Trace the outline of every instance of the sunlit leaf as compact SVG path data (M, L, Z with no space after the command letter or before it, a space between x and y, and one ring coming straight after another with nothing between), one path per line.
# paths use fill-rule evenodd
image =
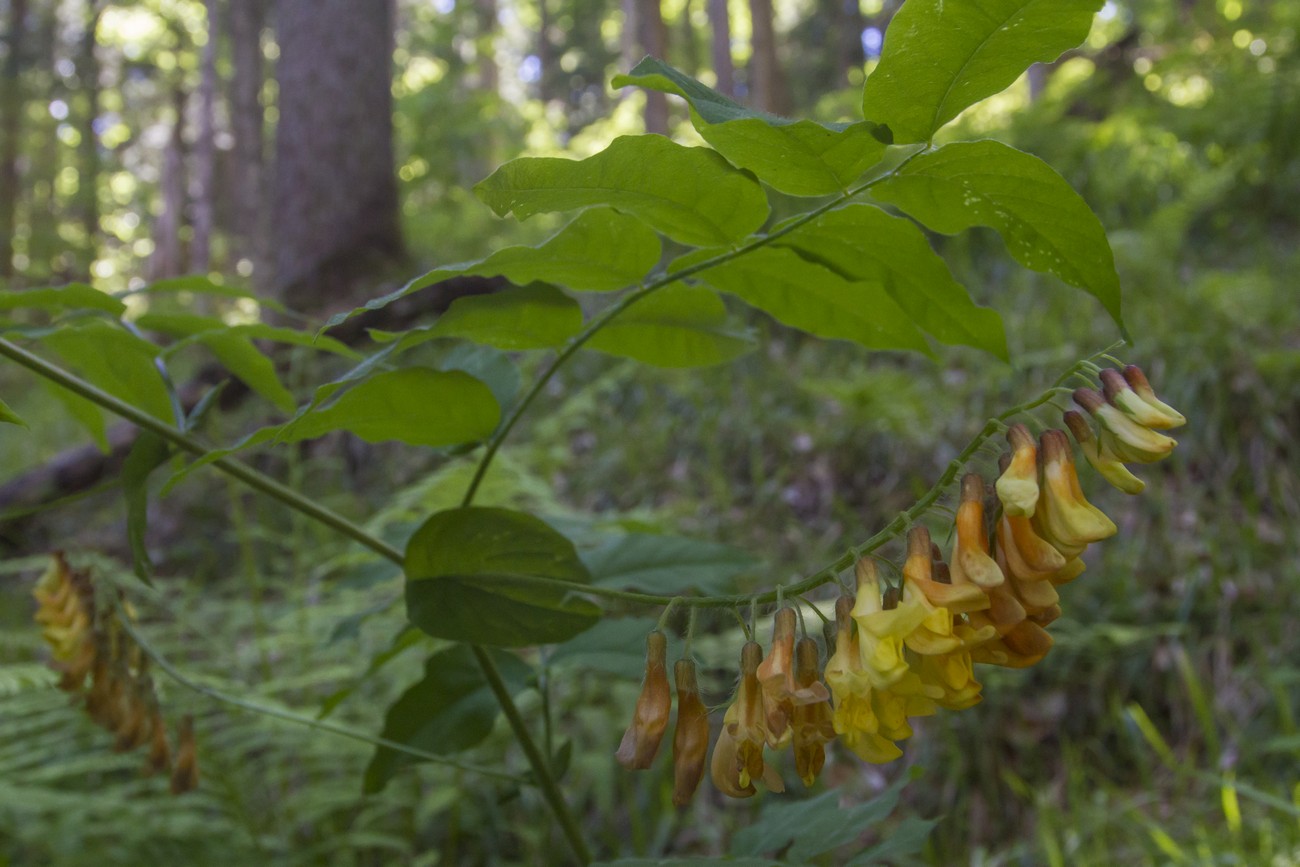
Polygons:
M892 18L886 34L879 64L866 81L863 102L864 118L889 126L896 144L924 142L967 107L1010 86L1033 62L1050 62L1085 39L1103 0L907 0Z
M876 137L885 133L878 125L866 122L827 125L805 120L790 120L747 108L655 58L646 57L627 75L615 76L613 87L637 86L685 97L692 110L692 121L702 137L734 165L749 170L773 188L792 195L814 196L840 192L883 156L887 142Z
M570 541L534 516L501 508L471 507L438 512L426 521L408 542L405 559L407 614L410 622L434 637L499 646L518 646L563 641L594 625L600 619L600 607L561 588L549 587L527 579L545 578L584 583L591 578Z
M635 216L672 239L692 245L726 244L758 229L768 216L768 204L760 187L751 177L735 169L711 149L684 147L658 135L618 137L606 150L584 160L553 158L520 158L507 163L475 187L476 194L500 216L513 212L520 220L539 213L567 211L604 204Z
M500 708L470 648L458 645L431 655L425 663L424 676L407 690L388 708L380 737L438 755L446 755L465 750L479 743L490 734ZM364 777L364 790L368 795L380 791L400 769L422 761L419 757L379 745L366 769ZM532 678L532 669L513 654L488 649L511 695L522 691Z
M823 265L851 281L880 285L915 324L942 342L977 347L1003 359L1007 358L1006 338L998 312L976 305L962 286L954 280L945 262L934 252L922 231L912 221L885 213L881 208L865 205L852 205L833 210L775 241L780 246L793 248L802 256Z
M0 292L0 311L28 308L55 310L77 308L97 310L120 316L126 309L125 305L118 299L89 285L81 283L72 283L59 287L49 287L18 291Z
M751 336L729 325L725 306L716 293L706 288L672 284L660 289L630 307L602 328L587 342L585 347L663 367L683 367L706 366L727 362L752 350L755 344Z
M874 197L892 203L936 231L951 235L977 225L992 227L1001 234L1011 255L1024 266L1049 273L1096 296L1118 324L1120 320L1121 293L1113 257L1103 226L1079 194L1055 170L1036 157L995 141L953 143L912 160L895 175L873 188Z
M416 291L457 276L504 277L519 286L541 281L580 291L612 291L635 284L658 262L661 250L659 238L652 229L636 217L607 208L589 208L539 246L511 246L500 249L480 261L449 265L424 274L391 293L372 300L353 310L334 315L324 328L333 327L365 311L379 309Z

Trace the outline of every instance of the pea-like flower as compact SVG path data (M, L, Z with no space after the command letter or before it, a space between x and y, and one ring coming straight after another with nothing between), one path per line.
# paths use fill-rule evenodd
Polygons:
M880 735L880 726L872 702L873 690L871 680L863 666L858 637L854 633L854 597L842 596L836 603L836 649L828 661L823 674L834 699L833 728L844 745L865 761L882 764L900 757L903 752L892 741Z
M1072 392L1075 402L1097 419L1101 427L1101 441L1116 457L1125 462L1152 463L1166 457L1177 444L1175 440L1134 420L1116 407L1109 404L1101 394L1092 389L1080 388Z
M1140 493L1145 489L1145 482L1131 472L1117 456L1093 434L1092 428L1079 412L1071 410L1064 414L1064 420L1074 437L1089 464L1108 482L1123 492L1133 495Z
M772 791L782 791L784 786L776 772L764 764L763 751L768 735L758 671L763 659L762 647L756 642L750 640L742 647L739 683L732 703L724 715L723 726L715 747L711 767L711 775L718 789L733 797L747 797L755 793L753 781L761 778Z
M829 694L819 679L819 650L815 640L805 637L800 639L796 647L795 679L800 689L810 694L818 691L823 698L794 705L791 723L793 738L793 748L797 773L806 786L812 786L825 764L825 744L834 739L836 734L832 719L832 711L829 701Z
M674 782L673 803L679 807L687 805L691 800L703 775L709 743L709 729L708 712L700 697L697 681L695 664L689 658L676 661L674 672L678 710L673 745Z
M667 727L671 708L671 691L666 672L666 635L656 630L648 634L646 664L642 690L637 701L632 721L625 733L615 755L620 764L629 769L646 769L651 766Z
M815 679L807 685L797 684L794 654L797 619L795 609L783 606L774 617L772 648L758 670L767 724L767 745L774 749L782 749L790 743L790 722L797 707L825 701L830 697L826 687Z
M1117 532L1116 525L1105 515L1087 501L1080 486L1067 437L1061 430L1050 430L1042 433L1040 451L1044 492L1034 519L1034 528L1068 560L1076 558L1088 544L1110 537Z
M985 488L982 477L974 472L963 476L961 487L961 499L956 518L956 540L951 565L954 584L970 582L987 589L1002 584L1005 578L996 562L991 556L984 507Z
M1039 496L1037 448L1033 437L1026 425L1017 423L1008 429L1006 435L1012 450L1011 458L996 482L995 489L1006 515L1028 517L1033 516Z
M1100 377L1107 400L1137 423L1149 428L1159 430L1175 428L1187 423L1184 416L1158 399L1142 371L1134 366L1128 366L1123 373L1112 369L1102 370ZM1132 383L1138 383L1136 389Z

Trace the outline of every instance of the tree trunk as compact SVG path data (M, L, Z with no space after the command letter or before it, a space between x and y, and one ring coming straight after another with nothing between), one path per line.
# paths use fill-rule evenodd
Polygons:
M10 0L7 33L7 56L0 72L0 277L8 278L14 275L14 254L13 243L19 194L18 179L18 166L24 104L21 83L23 34L26 27L27 9L26 0Z
M679 28L677 35L680 45L681 68L689 75L698 78L701 61L694 22L692 18L695 0L684 0L683 7L680 13Z
M499 89L499 73L496 61L494 41L497 24L497 0L475 0L476 26L476 50L478 74L478 88L486 92L497 93Z
M264 80L264 67L261 43L266 13L265 0L230 0L230 38L232 70L228 93L231 126L233 134L232 183L235 247L237 256L249 262L254 286L260 290L270 290L269 277L266 212L263 191L264 163L264 111L260 98Z
M771 0L749 0L752 24L752 50L748 70L748 81L751 103L760 110L780 114L788 114L790 110L790 99L785 79L777 56L773 9Z
M707 0L707 12L710 23L711 35L711 61L716 79L715 89L728 96L735 96L735 85L734 68L731 51L731 31L727 0Z
M97 0L92 0L87 9L87 17L76 66L85 96L85 110L78 148L78 206L85 236L85 276L89 280L91 267L97 257L100 231L100 212L98 196L98 185L101 168L98 135L95 126L99 114L101 87L100 77L101 71L97 51L97 27L105 7Z
M637 0L637 17L641 44L645 53L659 59L666 59L667 45L667 33L661 10L660 0ZM646 91L645 122L646 132L666 135L668 131L668 111L666 95L657 91Z
M148 263L147 278L152 281L178 276L185 271L184 252L180 236L184 220L186 196L184 130L187 96L183 88L178 85L174 95L175 119L171 136L164 150L160 181L162 204L161 210L154 223L152 237L154 248Z
M193 179L192 199L193 231L191 247L191 270L204 275L211 270L211 249L215 215L215 183L216 167L215 134L216 95L218 87L216 61L217 47L220 34L220 22L216 0L206 0L208 30L207 39L202 52L201 75L198 93L198 127L193 146Z
M834 18L836 30L835 38L838 42L837 85L844 86L855 84L852 75L855 71L860 75L865 61L862 34L866 26L866 21L861 11L859 0L836 0L838 15Z
M290 306L305 309L320 307L333 298L350 300L355 285L363 276L377 280L374 272L402 254L393 153L392 94L393 9L390 0L362 3L355 0L280 0L277 6L279 106L274 184L275 288Z

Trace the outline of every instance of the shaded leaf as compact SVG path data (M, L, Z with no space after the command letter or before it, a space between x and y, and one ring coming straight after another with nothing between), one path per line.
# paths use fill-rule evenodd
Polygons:
M737 855L752 856L767 852L785 852L790 859L798 861L808 860L855 840L874 825L884 820L895 809L906 778L902 778L870 801L845 808L839 806L840 793L834 789L802 801L779 800L766 802L758 820L737 832L732 841L731 852Z
M684 367L705 366L727 362L752 350L756 344L749 334L733 330L728 326L726 307L716 293L706 288L674 283L661 288L630 307L603 327L584 345L588 348L662 367Z
M442 337L458 337L501 349L516 350L547 348L561 345L580 330L583 322L582 311L576 301L555 287L544 284L534 284L526 287L456 299L434 325L408 333L402 337L402 350L421 341Z
M439 755L445 755L467 749L479 743L490 734L500 709L470 648L459 644L431 655L426 662L422 679L408 689L388 709L381 734L383 738ZM423 761L418 757L380 745L375 752L364 774L364 790L368 795L380 791L401 768ZM509 691L514 694L524 689L533 677L531 668L514 655L496 650L489 651Z
M893 17L887 30L879 64L866 81L863 99L864 118L888 125L897 144L924 142L967 107L1008 87L1034 62L1050 62L1085 39L1104 0L907 0Z
M422 367L413 367L378 374L347 392L331 405L303 415L277 431L281 441L292 442L318 437L332 431L345 430L368 442L399 441L413 445L444 446L479 441L490 435L500 420L500 409L488 386L463 371L438 371Z
M51 311L72 308L99 310L117 316L125 312L126 307L120 300L87 284L81 283L73 283L58 287L48 287L19 291L0 292L0 311L27 308L43 309Z
M871 349L908 349L929 354L929 345L910 317L879 283L849 280L787 248L763 247L699 273L698 278L717 289L730 293L788 325L824 338L850 340Z
M645 642L636 640L636 636L643 636L656 629L659 621L655 618L618 618L606 617L590 629L560 644L549 657L549 663L553 666L567 667L604 673L629 681L636 681L644 675L646 661ZM677 638L668 632L669 657L677 655L675 648Z
M888 142L876 137L885 133L878 124L868 123L826 125L807 120L789 120L749 109L655 58L646 57L627 75L615 76L613 87L637 86L685 97L692 110L692 120L702 138L734 165L748 170L774 188L791 195L816 196L839 192L883 156Z
M1004 359L1008 356L1001 318L996 311L975 305L963 286L955 281L943 260L935 253L922 231L909 220L888 214L879 208L867 205L852 205L832 210L773 242L779 246L794 248L803 256L833 270L850 281L879 284L918 326L944 343L974 346Z
M922 852L938 821L910 816L905 818L879 843L863 851L849 863L850 867L872 867L900 858L909 858Z
M1013 257L1028 268L1051 273L1098 298L1117 323L1121 323L1121 292L1112 252L1100 221L1070 184L1041 159L995 141L954 143L913 159L894 176L873 188L875 198L892 203L936 231L951 235L977 225L992 227L1000 233Z
M25 428L29 428L26 422L16 413L2 400L0 400L0 423L5 423L17 425Z
M156 435L148 432L142 432L130 449L123 463L122 481L127 510L127 533L135 574L144 582L152 586L152 568L145 539L148 517L148 478L155 469L167 460L171 451L166 442Z
M172 402L156 362L158 348L149 342L102 321L92 321L59 330L44 337L43 341L84 378L105 391L161 419L174 423Z
M590 577L571 542L535 516L500 508L472 507L443 511L431 516L414 534L407 545L405 559L407 614L411 623L434 637L500 646L516 646L563 641L594 625L600 617L600 607L567 591L528 580L539 577L586 584Z
M459 276L503 277L520 286L535 282L551 283L580 291L612 291L636 284L658 261L662 250L656 233L637 217L607 208L592 208L584 211L550 238L537 246L507 246L478 261L445 266L424 274L391 293L372 300L359 307L332 317L322 330L335 326L365 311L380 309L405 296L442 281Z
M100 451L106 454L110 451L104 414L98 405L50 381L42 379L42 383L47 389L68 411L70 416L88 432Z
M593 583L603 586L666 595L676 595L692 589L707 595L718 595L735 592L735 576L755 570L762 562L742 550L726 545L683 537L645 533L628 533L613 538L597 547L581 552L582 559L591 574Z
M572 210L605 204L641 219L652 228L680 242L695 245L722 245L755 231L767 218L768 204L759 184L709 149L684 147L658 135L620 136L605 151L581 161L556 158L521 158L508 162L475 187L476 194L500 216L513 212L519 220L540 213Z
M792 862L778 862L763 858L698 857L694 858L652 859L632 858L592 863L591 867L712 867L719 864L728 865L732 867L792 867Z

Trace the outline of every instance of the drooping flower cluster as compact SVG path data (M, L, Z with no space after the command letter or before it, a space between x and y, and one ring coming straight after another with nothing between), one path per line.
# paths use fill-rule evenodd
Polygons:
M174 760L169 747L163 718L148 666L148 660L121 625L116 611L96 605L96 590L88 571L72 569L62 555L56 553L33 591L39 605L34 619L43 626L43 636L53 651L53 667L62 674L58 687L83 703L91 720L115 735L114 751L125 752L149 744L149 753L144 769L147 774L170 772L172 793L179 794L196 788L198 776L192 720L184 717L179 729L177 750Z
M1047 430L1036 439L1023 423L1007 430L1010 451L1001 460L1000 475L991 489L976 472L963 476L952 550L947 560L924 526L908 530L906 558L894 583L883 579L873 558L861 558L856 565L856 595L837 599L834 647L819 677L820 650L814 638L798 638L795 608L782 607L775 613L772 646L765 660L761 645L751 640L742 647L739 680L714 747L710 772L717 789L734 798L754 795L756 780L775 792L785 787L764 753L793 746L796 770L805 785L812 785L825 761L825 744L836 738L865 761L882 764L903 755L898 743L913 735L909 719L975 706L982 698L975 663L1021 668L1040 662L1054 644L1048 628L1062 613L1058 588L1083 573L1085 548L1117 533L1116 525L1086 499L1079 481L1068 435L1062 430ZM1073 399L1100 424L1098 433L1078 411L1065 413L1065 422L1088 462L1108 481L1131 495L1145 487L1124 464L1153 462L1169 454L1176 442L1159 431L1185 424L1185 418L1157 398L1140 369L1101 371L1102 391L1077 389ZM662 634L652 635L645 684L635 718L617 755L629 767L648 767L669 720L671 699L664 670ZM692 662L678 662L679 711L675 755L675 804L685 804L700 779L708 723L701 711Z

